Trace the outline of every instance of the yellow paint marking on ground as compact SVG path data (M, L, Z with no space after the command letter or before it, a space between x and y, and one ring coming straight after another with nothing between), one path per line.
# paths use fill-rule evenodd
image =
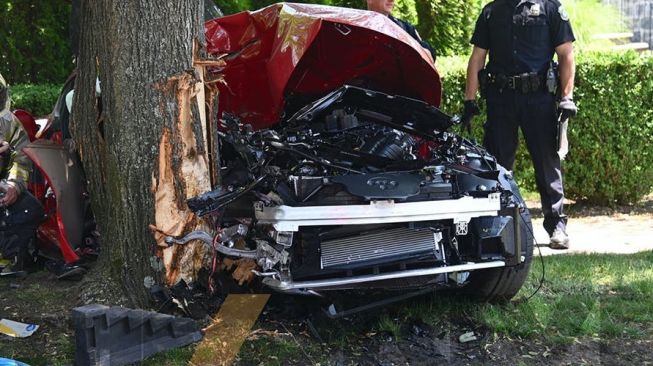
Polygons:
M230 365L234 360L269 298L270 294L230 294L225 300L214 319L213 323L205 330L204 339L197 347L190 362L191 366L215 366Z

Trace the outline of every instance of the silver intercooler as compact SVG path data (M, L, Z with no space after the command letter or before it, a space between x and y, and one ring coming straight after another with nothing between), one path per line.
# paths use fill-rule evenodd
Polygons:
M355 268L365 265L379 264L415 258L428 257L435 259L442 259L442 252L440 242L442 238L442 233L427 229L417 230L406 228L396 228L373 233L325 241L321 242L321 269Z

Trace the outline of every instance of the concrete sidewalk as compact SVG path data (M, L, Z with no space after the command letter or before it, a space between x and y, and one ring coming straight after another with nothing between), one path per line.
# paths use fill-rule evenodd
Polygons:
M553 250L548 248L549 238L542 225L543 219L533 219L534 233L536 241L539 245L543 255L551 255L573 253L603 253L626 254L653 250L653 214L646 214L633 215L621 214L606 216L595 216L575 218L570 217L567 229L571 241L570 250ZM534 254L538 254L536 247Z

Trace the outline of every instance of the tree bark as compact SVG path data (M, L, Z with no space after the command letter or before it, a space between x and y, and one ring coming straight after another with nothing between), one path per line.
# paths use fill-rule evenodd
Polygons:
M117 283L131 306L143 307L148 303L147 285L162 281L169 283L182 279L191 280L206 259L206 251L202 246L193 244L164 250L163 235L179 235L204 226L186 207L186 199L211 189L209 166L202 68L193 68L203 39L203 0L137 0L125 1L103 0L81 0L81 28L77 76L71 127L87 174L94 212L102 237L102 249L96 275L109 277L104 281ZM96 98L95 87L97 77L101 83L101 105Z

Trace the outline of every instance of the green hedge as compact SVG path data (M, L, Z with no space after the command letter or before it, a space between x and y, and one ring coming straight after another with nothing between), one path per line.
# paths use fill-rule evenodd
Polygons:
M471 49L470 41L476 20L481 10L481 0L450 1L432 0L430 1L415 1L415 6L418 18L417 28L422 38L428 41L436 50L437 57L458 54L467 54Z
M12 102L12 109L23 109L29 112L36 117L48 115L52 110L62 87L61 85L47 84L36 85L22 84L20 85L10 86L10 90Z
M636 202L653 190L653 81L653 57L650 53L641 55L634 53L610 53L588 54L577 56L576 88L574 95L580 114L571 120L569 129L570 151L563 165L566 196L575 200L583 200L598 204L629 203ZM460 113L462 107L466 62L465 58L444 58L438 61L438 67L443 76L444 94L442 109L449 113ZM522 139L514 170L520 185L529 190L535 190L534 176L531 162ZM483 115L474 120L473 136L481 142Z

